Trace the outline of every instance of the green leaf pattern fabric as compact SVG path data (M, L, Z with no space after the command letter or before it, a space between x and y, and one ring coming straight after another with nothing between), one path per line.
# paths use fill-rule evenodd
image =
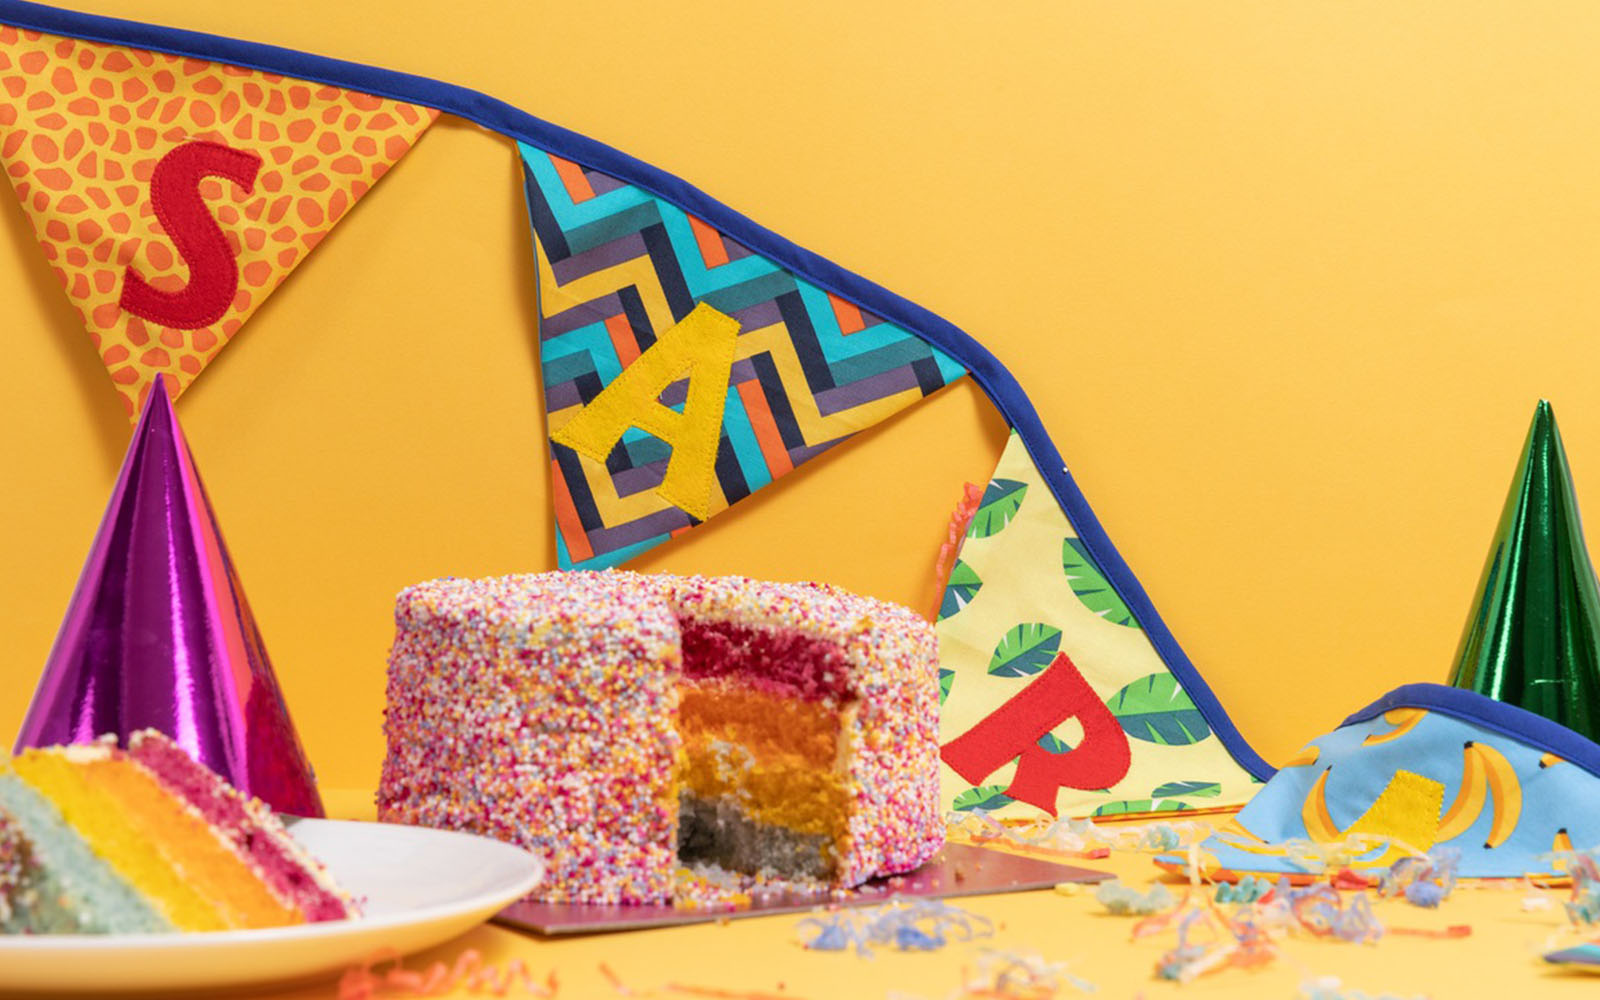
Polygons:
M968 525L967 536L974 538L987 538L1003 530L1017 513L1028 490L1028 484L1011 479L995 478L989 482L980 500L979 506Z
M972 601L982 586L982 581L969 565L957 559L952 568L942 597L938 617L940 621L953 616Z
M1092 561L1081 539L1074 537L1063 538L1062 565L1074 593L1085 606L1108 621L1124 626L1139 628L1138 624L1119 596Z
M1037 741L1037 745L1048 752L1059 754L1069 752L1072 747L1052 733L1046 733Z
M989 664L988 673L992 675L1011 677L1031 676L1044 670L1055 657L1060 646L1061 629L1041 623L1026 623L1018 625L1006 633L995 649Z
M1170 673L1149 675L1122 688L1106 703L1130 738L1166 745L1185 745L1198 742L1211 736L1210 727L1187 693Z
M1185 796L1194 797L1215 797L1221 794L1221 785L1214 782L1179 781L1166 783L1153 790L1151 794L1151 798L1172 798Z
M1013 434L981 497L941 597L936 626L941 649L941 742L948 743L1025 690L1059 653L1066 653L1097 695L1104 700L1129 738L1133 762L1127 775L1109 790L1062 789L1055 802L1060 816L1131 815L1228 806L1248 801L1260 785L1232 759L1081 541L1018 438ZM941 768L941 798L958 811L985 809L1004 819L1036 819L1045 816L1038 808L1006 796L1016 765L1009 762L977 783L965 781L946 765ZM1038 738L1036 745L1050 754L1070 754L1081 730L1070 720Z
M1115 816L1159 812L1185 811L1193 807L1173 799L1156 801L1151 799L1141 800L1121 800L1105 803L1094 810L1092 816Z
M1000 785L971 788L957 795L952 802L952 808L957 811L967 811L976 810L995 811L1013 802L1009 797L1004 794L1005 786Z

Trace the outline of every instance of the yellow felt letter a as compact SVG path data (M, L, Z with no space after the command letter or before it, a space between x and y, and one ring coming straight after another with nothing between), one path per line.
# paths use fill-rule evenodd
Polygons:
M566 424L552 434L552 440L598 462L604 462L629 426L637 427L668 443L673 448L664 480L654 492L700 521L709 517L715 462L739 325L738 321L701 302L690 314L670 328ZM689 375L686 405L682 415L657 401L665 388L688 370Z

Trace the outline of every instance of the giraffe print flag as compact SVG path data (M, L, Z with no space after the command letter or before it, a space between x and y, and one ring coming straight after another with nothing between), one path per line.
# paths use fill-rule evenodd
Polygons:
M42 250L81 316L131 418L153 379L164 374L175 395L192 382L252 314L376 181L406 152L437 115L432 109L232 65L0 26L0 161L37 234Z

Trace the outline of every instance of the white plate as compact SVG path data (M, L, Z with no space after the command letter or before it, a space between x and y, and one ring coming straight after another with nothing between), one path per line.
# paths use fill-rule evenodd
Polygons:
M0 991L111 991L200 989L288 980L335 973L385 947L407 952L434 946L468 930L536 886L544 874L541 860L517 847L469 834L400 825L342 821L289 819L291 834L321 860L344 889L365 901L362 918L271 929L180 934L0 936Z

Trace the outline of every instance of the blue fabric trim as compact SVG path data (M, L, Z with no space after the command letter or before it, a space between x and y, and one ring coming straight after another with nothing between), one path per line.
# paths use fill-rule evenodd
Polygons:
M1067 469L1028 396L1007 368L980 343L942 317L779 236L680 179L606 145L547 122L480 92L429 78L319 56L280 47L65 10L19 0L0 0L0 23L77 38L223 62L346 88L437 109L610 175L667 200L798 275L910 331L961 363L1020 436L1043 478L1094 559L1227 750L1247 772L1264 781L1276 772L1245 741L1161 618L1143 588L1112 543Z
M1416 683L1399 687L1345 719L1341 727L1369 720L1391 709L1405 707L1426 709L1448 715L1495 732L1537 749L1552 753L1600 778L1600 746L1571 729L1549 719L1516 706L1489 698L1472 691L1439 684Z

